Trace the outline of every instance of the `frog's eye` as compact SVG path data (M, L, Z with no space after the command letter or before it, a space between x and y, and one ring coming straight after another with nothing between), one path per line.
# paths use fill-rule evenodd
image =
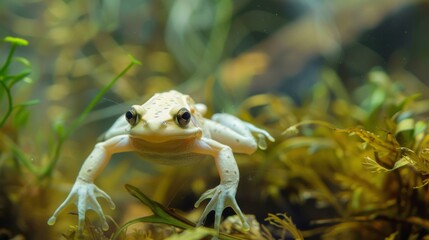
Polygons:
M184 127L190 122L191 118L191 114L188 109L184 108L182 108L177 112L176 116L176 120L177 122L180 127Z
M139 116L135 108L131 108L125 113L125 117L128 122L131 126L135 126L137 124Z

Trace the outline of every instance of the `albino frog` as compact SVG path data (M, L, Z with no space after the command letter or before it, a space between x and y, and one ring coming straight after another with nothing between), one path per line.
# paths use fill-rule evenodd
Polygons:
M191 162L204 155L208 155L214 158L220 178L220 184L216 187L205 192L195 204L195 208L206 199L211 199L202 214L197 224L201 226L210 211L215 211L214 229L218 232L222 213L225 208L230 207L238 214L244 228L248 230L249 226L235 199L236 192L239 181L239 171L232 152L239 153L252 154L258 147L266 149L265 137L274 142L273 137L264 130L260 129L229 114L214 114L211 120L203 117L207 107L202 104L195 104L191 97L172 90L172 91L156 94L142 105L134 105L121 117L114 124L104 135L104 141L97 143L94 148L83 164L74 185L66 199L56 210L48 221L48 225L53 225L58 214L70 203L76 204L78 212L78 224L79 234L81 234L84 226L85 212L90 209L95 211L102 221L102 229L106 231L109 227L101 207L95 198L100 197L106 198L113 210L115 206L109 195L95 185L94 181L107 164L114 153L135 151L145 159L158 163L172 164L176 163ZM258 143L254 138L258 137Z

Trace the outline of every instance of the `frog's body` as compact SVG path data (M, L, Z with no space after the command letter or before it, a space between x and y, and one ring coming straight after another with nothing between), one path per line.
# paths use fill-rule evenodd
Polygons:
M114 209L114 204L110 197L93 183L95 179L109 161L113 153L133 151L139 153L143 158L157 163L172 164L190 162L205 156L211 156L215 159L217 168L221 179L220 185L204 193L194 206L198 207L201 201L211 198L198 223L200 226L210 211L215 210L215 229L219 230L221 215L225 207L232 207L241 219L244 229L248 227L243 215L235 200L235 195L239 180L239 172L232 152L251 154L256 150L258 145L253 135L259 136L259 140L262 144L266 136L270 141L275 141L267 132L228 114L215 114L211 120L203 117L207 107L201 104L195 104L191 98L176 91L171 91L163 93L156 94L143 105L134 105L124 116L120 117L104 135L104 141L96 144L94 149L85 161L69 195L49 220L48 224L54 224L58 213L68 204L73 202L77 205L79 218L79 231L83 228L86 210L91 209L97 212L99 216L103 221L103 229L109 229L101 207L95 197L105 197Z

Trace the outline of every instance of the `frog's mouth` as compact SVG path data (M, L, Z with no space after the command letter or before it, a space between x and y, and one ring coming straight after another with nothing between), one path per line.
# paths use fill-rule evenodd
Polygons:
M189 139L202 138L202 129L198 127L191 126L187 128L181 128L174 124L170 122L171 123L166 123L162 124L158 127L155 128L147 125L138 125L130 129L130 134L132 138L139 139L143 140L150 143L159 143L172 141L177 140Z
M165 155L174 155L187 153L191 147L194 143L195 138L179 139L172 140L163 142L159 142L147 141L141 138L134 138L133 145L139 150L136 152L148 154L167 156Z

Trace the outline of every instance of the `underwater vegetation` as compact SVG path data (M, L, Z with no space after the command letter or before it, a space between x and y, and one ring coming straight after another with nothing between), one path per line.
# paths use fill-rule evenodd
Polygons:
M78 239L78 214L75 206L68 206L58 218L54 227L47 224L48 219L67 195L84 160L102 134L133 104L142 104L155 93L176 89L207 105L207 118L218 112L226 112L269 132L276 140L252 155L234 155L241 173L236 198L250 226L250 231L243 231L239 218L228 208L223 214L219 239L429 239L429 90L427 83L429 5L427 1L263 1L240 0L204 1L122 1L24 0L2 2L0 9L0 239ZM203 227L195 227L204 207L194 208L194 203L204 191L218 185L219 177L213 161L203 159L184 166L164 166L146 162L134 154L116 154L96 182L116 203L116 210L110 210L106 201L100 200L109 225L109 231L102 231L102 223L94 212L88 211L83 239L210 239L216 233L213 229L214 214L209 215Z

